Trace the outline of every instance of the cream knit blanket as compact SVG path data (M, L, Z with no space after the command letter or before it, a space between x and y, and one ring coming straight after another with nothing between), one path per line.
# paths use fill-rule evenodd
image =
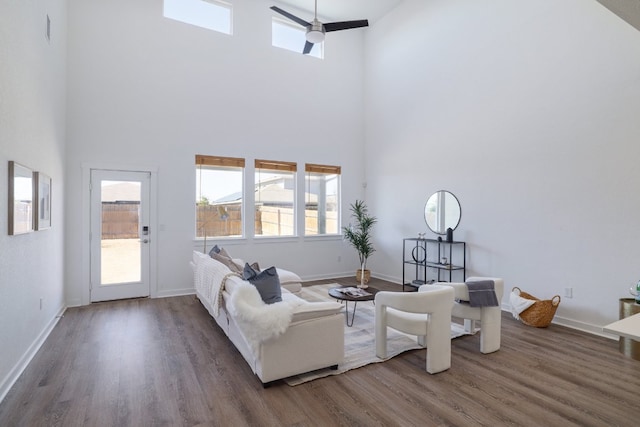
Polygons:
M226 280L232 276L242 277L237 273L230 272L228 268L222 264L211 259L202 258L196 263L195 280L195 285L197 290L206 300L210 302L213 311L213 315L217 317L222 303L222 294Z

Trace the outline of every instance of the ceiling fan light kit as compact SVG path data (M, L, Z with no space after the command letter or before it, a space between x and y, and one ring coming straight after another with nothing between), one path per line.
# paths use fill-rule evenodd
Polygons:
M325 38L325 32L322 24L318 21L314 21L311 25L307 31L306 36L306 40L311 43L322 43Z
M368 20L364 20L337 22L328 23L324 24L317 19L317 0L315 2L315 11L313 21L309 22L298 17L275 6L272 6L271 9L306 28L306 42L303 50L303 54L308 54L316 43L322 43L325 38L325 33L335 31L365 27L368 27Z

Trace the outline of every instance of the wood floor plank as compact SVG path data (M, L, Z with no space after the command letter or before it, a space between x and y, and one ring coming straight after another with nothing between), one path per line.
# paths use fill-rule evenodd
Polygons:
M510 425L517 426L636 426L633 410L640 387L640 363L619 353L617 342L555 325L542 329L527 327L503 312L502 345L499 351L485 356L479 352L479 336L465 336L452 340L452 365L450 370L433 376L425 372L426 350L412 350L393 359L293 387L280 382L265 390L237 350L193 295L173 298L117 301L69 309L0 406L0 426L128 426L151 425L182 426L440 426ZM398 286L372 278L371 286L398 291ZM340 278L339 283L356 284L353 278Z

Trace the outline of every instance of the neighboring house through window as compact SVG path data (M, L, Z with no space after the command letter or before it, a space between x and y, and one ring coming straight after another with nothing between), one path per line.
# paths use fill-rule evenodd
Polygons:
M339 195L340 187L340 178L341 168L338 166L333 166L310 164L305 164L305 235L324 235L339 234L340 221L340 199Z
M255 160L255 236L296 236L296 214L295 210L296 178L297 165L293 162L289 162L262 160Z
M213 156L196 155L196 238L225 237L243 237L243 183L245 160L241 158L236 158Z

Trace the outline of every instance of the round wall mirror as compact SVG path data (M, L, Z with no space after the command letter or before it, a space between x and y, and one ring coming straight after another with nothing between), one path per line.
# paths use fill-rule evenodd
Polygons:
M426 203L424 211L425 220L428 226L434 233L444 235L449 227L454 231L460 222L461 214L461 208L458 199L449 191L442 190L436 192L430 196Z

